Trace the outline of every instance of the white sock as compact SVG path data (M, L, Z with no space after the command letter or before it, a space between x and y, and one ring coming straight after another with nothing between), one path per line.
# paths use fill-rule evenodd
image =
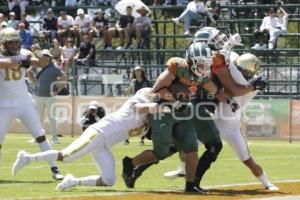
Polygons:
M34 154L29 154L28 156L31 162L32 161L48 161L49 163L51 162L55 162L57 160L58 156L58 151L56 150L49 150L47 151L46 151Z
M268 180L267 175L264 171L263 174L259 177L256 178L265 186L263 187L267 187L271 185L271 184Z
M50 150L52 150L52 148L49 142L48 141L48 140L43 141L45 142L39 143L38 142L41 151L44 152ZM49 165L52 167L57 167L56 160L56 159L54 160L48 160Z
M77 185L92 186L96 186L97 180L99 179L99 175L92 175L90 176L83 177L79 178L76 178L77 184Z
M183 161L180 162L180 166L181 168L183 173L186 174L186 170L185 166L186 168L186 163Z

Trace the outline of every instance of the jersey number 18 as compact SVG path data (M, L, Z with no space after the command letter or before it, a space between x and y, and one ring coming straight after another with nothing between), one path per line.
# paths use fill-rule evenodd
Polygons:
M22 76L22 72L20 68L16 69L10 69L6 68L5 71L4 80L7 81L16 80L20 80Z

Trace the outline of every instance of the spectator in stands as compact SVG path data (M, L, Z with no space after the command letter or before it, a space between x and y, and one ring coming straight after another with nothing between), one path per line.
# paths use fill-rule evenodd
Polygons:
M275 8L270 8L268 12L268 16L264 17L261 25L259 30L255 30L253 34L254 38L255 44L252 48L253 49L262 49L267 48L268 42L270 38L270 30L274 28L278 28L279 27L278 20L276 13L274 9ZM262 43L263 45L260 44Z
M120 47L116 48L120 50L125 49L127 49L131 47L128 43L125 47L124 42L125 33L124 32L125 28L131 28L134 20L134 18L132 15L132 7L128 6L126 9L126 11L127 15L121 15L115 25L115 27L109 29L108 32L108 39L107 44L108 42L108 47L111 48L112 46L112 37L117 36L121 37L120 38Z
M36 107L40 117L41 122L43 123L45 110L47 110L48 120L49 120L50 130L52 137L52 144L58 144L59 142L57 136L57 125L56 120L52 112L53 106L55 102L55 96L65 87L65 83L58 84L59 86L54 89L53 85L58 81L66 82L68 80L63 71L57 66L52 63L52 55L48 49L43 49L41 52L42 56L47 59L47 64L42 70L38 72L36 77L34 78L34 68L28 68L28 77L33 81L31 82L36 83Z
M18 28L22 41L22 48L30 50L32 45L32 37L29 31L25 29L25 24L21 22L21 23L18 24Z
M194 0L189 3L188 3L187 7L179 17L175 18L172 19L174 23L178 24L180 21L184 21L184 28L185 32L184 35L190 35L190 25L192 20L200 20L205 18L206 15L210 20L213 26L216 22L213 18L213 14L206 10L204 3L199 1L200 0Z
M21 15L21 20L20 18L19 23L24 23L25 25L25 29L28 30L29 30L30 25L28 21L26 19L27 14L24 12L22 12Z
M104 12L102 9L98 9L95 13L96 16L93 19L92 24L92 28L90 31L90 38L94 37L95 36L99 37L103 37L104 43L105 43L104 47L105 49L108 48L107 40L108 34L108 19L105 18Z
M47 38L45 33L44 31L40 31L38 34L37 41L38 39L38 43L41 49L50 49L49 39Z
M220 7L220 3L216 0L207 0L205 4L205 7L206 5L208 11L213 14L212 15L212 16L215 21L217 21L219 19L220 15L221 8ZM210 22L210 18L208 18L208 24L212 23Z
M8 4L9 10L15 12L16 16L17 21L18 20L20 19L20 15L21 13L25 13L26 12L26 8L29 4L29 1L25 0L8 0Z
M58 66L61 66L61 62L62 50L63 49L61 45L60 47L59 41L57 39L53 39L51 42L50 53L52 54L53 58L53 63ZM67 74L66 71L65 74Z
M147 80L146 75L144 70L141 66L137 65L138 66L135 66L128 88L125 89L124 94L127 95L133 95L140 89L146 87L150 87L152 86L149 80ZM145 139L144 135L141 139L140 144L144 144L144 137ZM129 140L126 140L125 143L125 145L129 144Z
M57 35L57 30L58 20L54 15L54 13L51 7L47 11L47 15L43 20L43 28L45 33L48 38L49 36L51 40L55 39Z
M13 27L11 28L17 29L18 27L18 20L15 19L15 17L16 17L14 12L10 12L9 15L9 19L7 23L8 25L8 27Z
M88 109L84 111L83 115L80 120L81 126L82 124L82 129L83 131L91 125L97 122L105 116L105 109L104 111L103 107L99 106L99 103L96 101L91 101L89 104L89 105Z
M73 29L74 22L74 18L71 16L69 14L68 16L66 11L60 11L60 17L58 17L58 33L57 31L59 41L62 43L67 36L71 36L72 35L71 32Z
M75 19L73 29L74 27L74 34L79 38L81 37L83 33L89 33L90 29L91 31L92 24L92 20L89 15L85 14L85 11L81 8L80 7L77 11L77 17Z
M142 8L136 10L141 16L138 17L134 19L133 26L136 36L137 48L140 49L141 47L141 40L143 39L145 43L145 41L149 41L149 36L152 29L151 22L151 18L148 16L147 15L149 11L144 7L140 7ZM130 42L130 32L126 30L130 29L128 28L126 29L125 30L125 37L128 42L129 44Z
M276 39L281 35L287 34L288 32L288 15L285 10L281 7L278 8L277 13L278 27L277 27L270 29L270 37L268 47L269 49L273 49L274 48L276 43Z
M67 37L65 43L65 44L62 49L61 57L61 61L62 61L61 67L66 74L69 74L69 67L73 64L75 60L75 56L77 55L77 49L75 45L74 46L74 41L72 37Z
M95 45L91 44L91 42L88 34L86 33L87 34L83 34L81 43L78 49L78 52L74 59L76 60L76 64L81 66L85 66L84 71L85 74L87 75L89 72L89 67L97 65L96 64L96 52ZM77 75L77 72L76 73Z
M136 65L132 74L129 86L125 89L124 94L127 95L133 95L140 89L146 87L151 87L151 84L149 80L147 80L145 71L144 70L141 66L137 65L137 67Z

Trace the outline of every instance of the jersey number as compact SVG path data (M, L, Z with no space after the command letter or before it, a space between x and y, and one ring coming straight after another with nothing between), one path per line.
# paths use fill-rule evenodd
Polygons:
M16 80L20 80L22 76L22 73L21 68L15 69L7 69L6 67L5 71L5 75L4 80L7 81Z

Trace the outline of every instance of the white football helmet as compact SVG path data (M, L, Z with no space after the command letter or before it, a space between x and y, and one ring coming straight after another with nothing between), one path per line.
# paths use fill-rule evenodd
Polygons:
M250 80L251 79L257 74L260 72L260 61L255 55L248 53L240 55L237 59L236 59L234 63L241 73L242 73L246 80Z
M19 32L13 28L7 27L9 28L5 28L0 31L0 53L5 56L12 56L17 55L20 53L21 45L21 38Z

